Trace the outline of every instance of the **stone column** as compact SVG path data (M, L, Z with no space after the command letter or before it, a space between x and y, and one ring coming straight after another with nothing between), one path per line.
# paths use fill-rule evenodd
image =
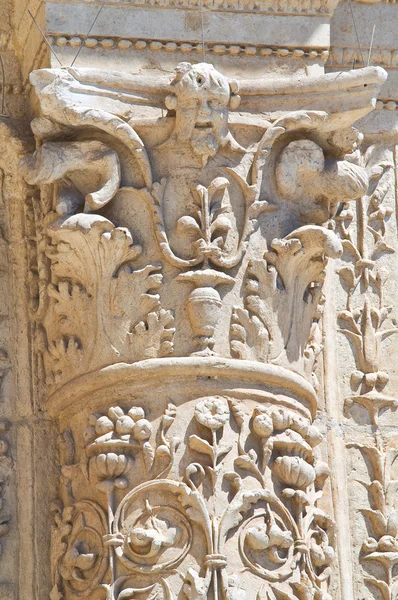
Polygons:
M41 411L59 432L59 484L53 507L51 600L105 597L114 600L141 598L324 600L341 594L336 562L335 479L330 483L329 455L334 452L326 437L329 411L323 392L331 380L324 377L323 346L329 342L322 314L330 285L325 286L327 264L342 257L346 239L339 231L345 210L369 193L369 173L356 155L363 136L352 124L371 111L386 73L375 66L347 73L272 79L229 78L209 64L183 62L171 77L138 75L86 68L38 70L30 75L40 109L32 125L38 149L20 162L21 174L39 192L34 200L38 303L33 319ZM165 116L148 118L148 106L163 112ZM364 307L364 323L372 319L371 307ZM349 306L343 316L350 322Z

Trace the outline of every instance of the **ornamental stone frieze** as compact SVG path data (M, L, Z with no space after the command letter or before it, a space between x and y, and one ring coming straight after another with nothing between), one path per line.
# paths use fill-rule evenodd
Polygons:
M386 73L374 67L344 73L292 79L230 79L207 63L191 64L179 63L173 76L143 76L89 68L43 69L30 74L40 110L31 125L36 141L36 152L24 154L19 172L36 192L31 202L34 216L36 280L32 316L42 410L59 430L59 487L52 504L51 600L93 599L124 600L136 599L327 600L335 595L337 533L330 495L330 472L324 424L316 419L324 392L324 304L328 301L325 280L329 262L343 257L342 212L369 192L370 173L357 154L364 137L352 124L371 111ZM342 327L347 336L352 320L347 305ZM357 368L365 379L369 371L367 354ZM369 327L369 306L357 320ZM163 117L149 117L148 108L163 109Z

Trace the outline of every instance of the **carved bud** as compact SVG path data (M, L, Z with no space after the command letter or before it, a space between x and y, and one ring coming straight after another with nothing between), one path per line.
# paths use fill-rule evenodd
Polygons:
M326 462L321 461L317 461L315 465L315 469L316 477L315 484L318 489L322 489L327 479L330 475L330 469Z
M275 429L280 430L284 430L288 428L291 424L293 420L293 416L291 412L284 409L280 407L273 409L272 414L272 418Z
M134 422L137 422L139 419L143 419L145 416L145 412L143 408L139 407L133 407L128 411L128 415L132 418Z
M257 406L253 412L253 425L252 423L254 433L260 438L265 438L270 436L273 432L273 422L271 418L267 413L265 407Z
M117 419L123 416L124 416L124 414L123 410L119 407L110 407L108 411L108 415L110 419L114 422L116 422Z
M308 427L308 428L306 439L311 446L312 447L316 446L317 445L323 440L323 436L319 429L316 426L312 425Z
M112 421L106 416L102 416L97 419L97 420L95 424L95 431L98 436L100 436L114 431L114 425Z
M284 456L276 458L274 465L274 472L281 482L297 488L304 489L314 482L315 478L315 471L311 465L310 465L304 460L296 456Z
M152 429L151 423L145 419L140 419L134 424L133 435L135 439L141 441L145 441L149 439L151 435Z
M125 416L119 418L116 422L116 432L120 435L131 435L133 431L135 424L134 420L129 416L127 415L123 415Z

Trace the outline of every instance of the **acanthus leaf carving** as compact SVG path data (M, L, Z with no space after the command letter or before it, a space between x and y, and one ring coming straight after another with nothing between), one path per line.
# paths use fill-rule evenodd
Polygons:
M108 219L87 215L78 215L65 220L48 231L52 242L46 249L52 265L53 282L49 284L48 292L53 312L50 317L58 324L57 330L62 337L53 339L51 335L51 320L47 327L48 354L45 359L55 384L59 377L64 379L117 360L137 360L146 356L168 355L172 350L173 318L170 312L160 309L160 300L157 291L163 280L159 267L150 265L135 269L133 265L142 252L139 246L134 246L132 236L126 228L116 228Z
M342 245L333 232L316 226L304 226L280 240L276 239L271 242L272 250L265 253L263 260L252 261L248 266L246 286L245 311L238 308L234 311L231 330L232 338L231 347L242 359L254 352L258 360L280 364L288 364L304 373L305 354L314 323L319 316L326 262L328 257L336 258L342 254ZM255 350L250 349L250 343L254 344Z

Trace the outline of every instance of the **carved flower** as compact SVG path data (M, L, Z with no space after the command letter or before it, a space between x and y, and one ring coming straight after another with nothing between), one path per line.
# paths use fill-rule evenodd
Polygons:
M289 549L293 546L294 542L292 532L287 529L281 527L277 522L269 506L267 506L264 522L253 526L247 529L245 537L245 544L251 551L255 553L256 559L253 555L255 562L259 562L260 554L265 553L266 557L272 562L280 565L285 563Z
M171 527L167 520L157 518L151 515L149 521L143 526L134 527L130 532L129 537L129 542L133 551L138 554L147 558L151 558L160 554L163 549L174 545L181 533L180 529L176 527Z
M104 550L103 537L106 531L106 518L101 508L93 502L84 501L74 505L71 516L63 522L70 525L69 532L63 539L61 547L65 547L65 552L60 562L60 574L69 588L80 596L97 587L101 582L107 568L107 554Z
M199 423L212 430L218 430L226 424L229 418L229 408L226 399L220 396L214 396L212 397L205 398L198 402L195 408L195 418Z
M274 465L274 470L276 475L283 483L302 489L307 488L315 479L315 471L313 467L300 457L294 456L285 456L276 458Z
M95 552L93 552L88 543L77 539L74 546L68 550L64 558L64 567L62 570L62 574L65 580L81 578L81 580L86 579L85 572L91 570L95 564L97 557Z
M256 435L261 438L269 437L273 432L273 422L271 418L268 414L266 408L261 406L256 406L253 412L253 430Z

